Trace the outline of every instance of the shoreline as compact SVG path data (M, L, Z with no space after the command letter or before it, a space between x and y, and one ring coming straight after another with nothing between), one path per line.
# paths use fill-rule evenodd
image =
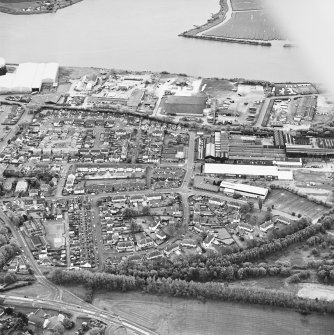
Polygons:
M178 35L187 38L191 38L205 40L234 43L245 44L260 46L264 46L268 47L272 46L272 43L268 41L268 42L257 40L241 39L222 37L215 36L195 35L186 35L185 33L181 33L183 34Z
M0 9L0 13L2 13L12 15L26 15L45 14L49 14L56 13L58 10L69 7L82 1L84 0L71 0L73 1L67 3L63 3L60 5L55 6L52 10L26 11L21 10L23 9L17 8L12 8L4 6L1 2Z

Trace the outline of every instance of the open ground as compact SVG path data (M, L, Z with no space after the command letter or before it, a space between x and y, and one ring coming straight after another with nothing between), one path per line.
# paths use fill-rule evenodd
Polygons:
M116 313L121 316L125 315L129 316L135 321L153 329L160 334L173 334L177 335L186 334L216 335L227 334L231 335L242 334L254 335L275 334L330 334L334 326L334 319L328 316L313 315L303 316L291 310L276 309L265 307L212 301L204 303L195 300L187 299L152 296L139 293L110 293L102 292L96 294L93 303L97 306Z

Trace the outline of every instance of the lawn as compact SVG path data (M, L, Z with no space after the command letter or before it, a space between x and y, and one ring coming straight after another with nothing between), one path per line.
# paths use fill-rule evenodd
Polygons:
M291 214L295 211L296 215L301 214L302 216L311 218L313 220L320 217L322 213L327 211L328 209L311 201L294 194L288 191L280 189L274 189L270 191L270 192L268 197L265 202L264 206L270 207L274 204L274 209L276 209L286 213Z
M230 20L223 24L218 25L207 33L204 32L204 35L208 36L212 36L237 39L262 40L267 41L274 40L278 40L283 38L277 27L273 23L269 16L267 15L265 11L245 11L243 12L233 12Z
M245 10L249 10L262 9L264 8L264 4L263 0L232 0L231 2L233 11L234 10L240 11Z
M21 296L35 297L42 298L48 298L52 292L49 289L42 285L38 283L34 283L34 284L27 286L15 289L12 290L7 293L10 294Z
M334 326L334 319L329 316L315 315L302 316L294 311L260 306L212 301L203 303L196 300L146 295L139 293L111 293L101 292L96 294L92 304L111 311L154 330L160 334L170 334L179 335L183 334L218 335L224 334L235 335L245 334L249 335L286 334L331 334Z

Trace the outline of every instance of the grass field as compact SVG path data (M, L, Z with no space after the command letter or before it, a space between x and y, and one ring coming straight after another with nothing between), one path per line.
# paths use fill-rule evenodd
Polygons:
M282 39L282 35L267 14L263 11L245 11L243 12L233 12L230 20L223 24L219 25L215 28L211 29L207 34L204 31L204 35L208 36L212 36L236 39L261 40L268 41L273 40L277 40Z
M9 294L12 294L20 296L27 296L32 297L47 298L52 293L49 289L38 283L34 283L34 284L27 286L19 288L9 291Z
M324 206L316 204L304 198L298 196L288 191L280 189L271 190L267 199L264 205L270 207L274 204L274 209L276 209L284 212L290 214L295 211L296 215L300 213L302 216L309 217L313 220L321 216L322 213L328 210Z
M329 316L315 315L303 316L293 311L260 306L218 302L213 301L204 303L194 300L154 296L137 293L108 293L102 292L95 295L94 305L101 307L128 318L137 323L142 324L154 330L159 334L164 335L170 334L177 335L219 335L223 334L234 335L245 334L249 335L304 334L321 335L331 334L334 326L334 319Z
M237 11L248 10L262 9L264 8L264 4L263 0L231 0L232 8L232 9Z

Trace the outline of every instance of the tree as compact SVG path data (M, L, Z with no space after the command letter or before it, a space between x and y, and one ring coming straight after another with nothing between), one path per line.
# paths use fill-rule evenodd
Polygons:
M145 216L149 216L150 214L150 208L148 206L144 206L142 209L142 214Z
M62 323L63 323L64 328L67 330L72 329L74 327L75 323L71 320L69 318L65 318Z
M4 277L4 282L7 286L8 285L15 283L17 281L17 277L16 275L11 273L7 273Z
M2 246L7 243L7 240L5 236L0 234L0 246Z
M261 198L259 196L258 200L258 204L260 212L262 210L263 202Z
M101 329L97 327L95 327L91 329L89 333L91 335L97 335L101 334Z
M63 325L59 322L59 323L56 324L53 329L54 331L55 332L59 332L57 333L63 334L65 331L65 329Z

